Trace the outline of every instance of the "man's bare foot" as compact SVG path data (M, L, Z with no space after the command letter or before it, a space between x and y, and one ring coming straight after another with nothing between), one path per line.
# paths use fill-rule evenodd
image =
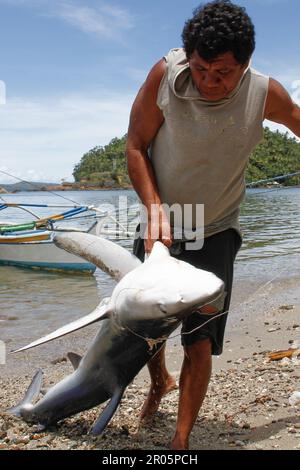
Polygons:
M162 397L173 390L178 388L175 380L172 376L168 376L162 384L158 383L154 384L151 384L150 390L147 398L142 408L140 415L140 421L147 422L151 421L154 415L157 411L159 407Z

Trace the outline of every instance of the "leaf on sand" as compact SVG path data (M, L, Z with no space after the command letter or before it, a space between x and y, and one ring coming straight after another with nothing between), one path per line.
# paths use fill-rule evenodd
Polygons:
M277 361L282 359L286 357L287 358L291 358L300 355L300 348L296 349L295 348L291 348L287 350L282 350L268 353L268 355L267 355L270 361Z

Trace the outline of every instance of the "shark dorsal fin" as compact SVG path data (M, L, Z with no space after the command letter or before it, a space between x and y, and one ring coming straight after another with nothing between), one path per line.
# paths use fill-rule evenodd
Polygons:
M71 363L75 371L78 367L82 358L83 357L75 353L71 352L70 352L66 354Z
M153 248L148 258L147 257L147 262L150 262L159 260L170 257L169 249L162 243L160 241L156 241L153 246Z

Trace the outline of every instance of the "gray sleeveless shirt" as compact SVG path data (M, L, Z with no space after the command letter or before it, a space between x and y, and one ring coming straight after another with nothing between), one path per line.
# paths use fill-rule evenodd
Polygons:
M152 143L149 153L154 169L160 196L163 202L169 205L178 204L182 207L186 204L192 205L191 228L195 228L196 212L196 204L204 204L204 223L205 237L232 227L239 231L239 206L244 197L245 191L244 175L250 153L263 137L263 115L268 88L269 78L249 68L234 91L222 101L213 102L203 99L193 82L184 49L172 49L165 58L167 69L159 88L157 103L164 116L164 121Z

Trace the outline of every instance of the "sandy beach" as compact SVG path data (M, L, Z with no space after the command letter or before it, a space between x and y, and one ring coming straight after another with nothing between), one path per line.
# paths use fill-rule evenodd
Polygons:
M231 313L224 345L224 353L218 357L214 357L212 378L206 398L191 436L190 443L191 450L291 450L300 449L300 403L293 406L288 401L293 392L300 391L300 357L285 358L279 361L268 361L267 352L294 348L300 340L300 284L298 278L276 280L246 292L239 282L234 287ZM14 356L8 355L7 365L0 367L0 449L14 450L19 449L63 449L132 450L136 449L159 450L167 449L175 428L178 397L178 389L163 398L160 409L152 424L138 428L138 415L147 394L149 381L146 367L141 371L127 391L118 410L102 436L95 438L87 434L103 406L84 412L66 420L45 432L39 433L37 426L30 426L20 420L5 413L6 408L15 404L22 398L37 368L42 368L44 372L44 388L49 387L72 371L71 365L67 362L66 353L71 350L79 353L84 351L98 327L94 325L81 331L43 347ZM179 379L182 356L180 337L169 339L167 346L168 365L175 377Z

